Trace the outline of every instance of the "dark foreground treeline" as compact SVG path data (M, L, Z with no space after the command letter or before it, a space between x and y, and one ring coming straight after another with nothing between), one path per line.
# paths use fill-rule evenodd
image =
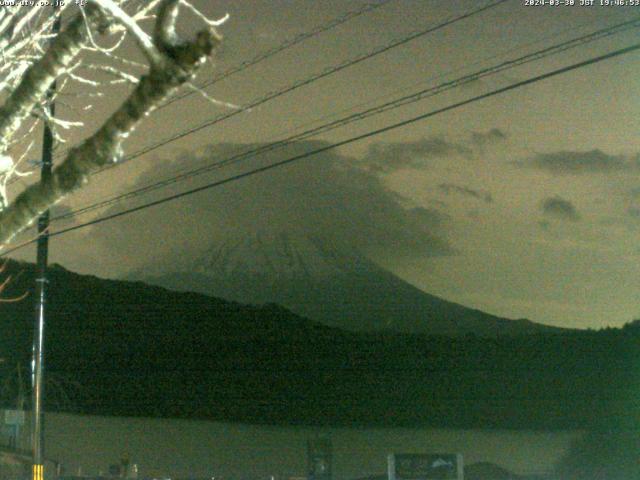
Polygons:
M46 337L47 406L51 409L110 415L164 416L268 423L530 429L583 429L601 427L622 431L636 428L640 419L640 322L629 324L625 328L491 339L469 336L458 338L380 335L358 335L324 327L275 306L249 307L199 295L170 292L138 283L125 283L80 276L56 267L51 272L51 296ZM20 363L23 380L27 385L34 309L32 297L19 302L0 305L0 342L4 405L12 403L20 390L15 368ZM23 274L13 279L4 296L16 295L32 288L29 268L22 266Z

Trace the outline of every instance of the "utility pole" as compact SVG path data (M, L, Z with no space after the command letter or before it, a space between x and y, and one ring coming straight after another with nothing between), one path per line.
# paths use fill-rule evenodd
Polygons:
M44 365L44 341L45 311L47 295L47 283L48 243L49 237L48 233L50 214L48 209L38 218L37 264L36 271L36 310L34 330L32 368L32 456L32 480L44 480L44 445L42 407L44 396L43 387ZM44 128L42 149L41 184L46 184L51 181L52 173L53 140L53 132L45 121ZM50 87L47 94L48 105L47 107L52 118L55 114L55 107L53 99L56 88L55 80ZM53 21L52 33L57 34L60 30L60 16ZM54 6L54 15L58 14L58 8Z

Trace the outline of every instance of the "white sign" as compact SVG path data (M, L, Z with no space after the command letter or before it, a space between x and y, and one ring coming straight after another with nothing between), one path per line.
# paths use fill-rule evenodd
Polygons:
M5 410L5 417L4 422L8 425L24 425L25 421L25 412L20 410Z
M462 454L450 453L428 454L390 454L388 457L388 480L464 480Z

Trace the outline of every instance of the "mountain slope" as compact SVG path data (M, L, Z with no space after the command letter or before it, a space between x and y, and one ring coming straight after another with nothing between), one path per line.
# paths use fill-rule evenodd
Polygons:
M475 336L453 338L410 335L363 335L330 328L297 316L279 306L249 307L193 293L177 293L139 283L104 280L53 267L49 273L50 299L47 310L46 339L46 378L55 381L46 387L46 408L105 415L178 417L266 423L345 425L433 426L465 428L557 429L582 428L599 419L632 426L638 422L637 393L640 375L637 358L640 333L637 322L621 330L583 331L486 339ZM28 378L34 317L33 295L19 302L0 304L0 349L3 404L10 405L18 393L7 387L12 367L19 363ZM34 290L34 265L12 263L6 272L14 275L3 298Z
M354 251L337 247L319 238L287 233L271 234L254 234L236 238L215 246L184 270L167 274L153 275L139 271L133 278L179 291L193 291L244 303L258 304L277 303L300 315L316 320L328 325L358 332L389 331L408 333L455 335L474 334L482 336L513 335L562 330L524 320L509 320L466 307L423 292Z

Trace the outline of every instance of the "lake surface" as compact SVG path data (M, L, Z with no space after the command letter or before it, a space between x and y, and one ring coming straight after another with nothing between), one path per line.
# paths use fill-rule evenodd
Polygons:
M319 435L331 440L333 451L333 471L335 480L351 479L374 474L383 474L386 470L386 458L389 453L462 453L466 464L482 461L493 462L519 474L548 472L567 450L571 442L582 434L574 431L549 432L490 430L348 428L322 428L265 426L186 420L86 416L62 414L47 414L45 433L46 456L62 463L67 474L91 474L107 473L109 465L118 463L125 453L137 466L141 477L213 477L232 480L276 477L278 479L307 476L307 441Z

